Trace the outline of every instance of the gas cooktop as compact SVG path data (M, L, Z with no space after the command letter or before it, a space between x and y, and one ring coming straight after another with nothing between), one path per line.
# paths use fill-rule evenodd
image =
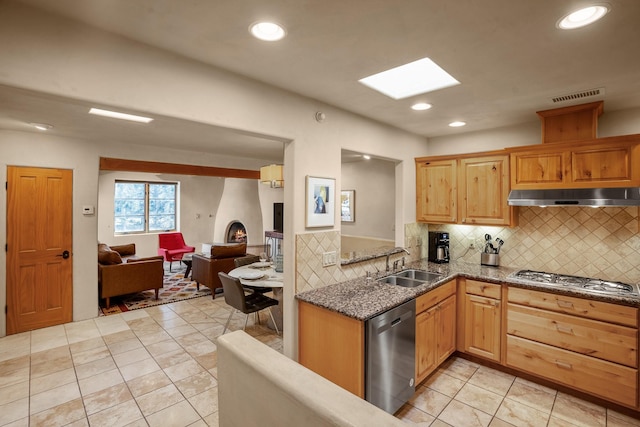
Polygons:
M510 278L529 283L538 283L561 287L576 288L603 294L623 296L638 296L639 294L637 286L625 283L608 281L577 276L566 275L527 270L520 270L509 275Z

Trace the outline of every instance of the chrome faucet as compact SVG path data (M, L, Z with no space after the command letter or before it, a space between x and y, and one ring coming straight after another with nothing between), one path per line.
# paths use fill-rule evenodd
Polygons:
M388 252L387 251L386 258L386 272L389 272L390 270L389 260L391 255L392 255L395 249ZM398 266L399 260L396 260L393 264L393 271L395 272ZM399 248L403 251L408 255L410 255L409 251L405 248ZM402 266L404 269L404 257L403 255L402 260Z

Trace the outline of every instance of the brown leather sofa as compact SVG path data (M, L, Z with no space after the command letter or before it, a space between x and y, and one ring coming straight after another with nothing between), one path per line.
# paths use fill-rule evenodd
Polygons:
M135 244L122 245L109 247L105 244L98 244L98 281L100 298L106 299L106 307L110 308L110 297L134 293L154 288L157 300L159 291L163 286L163 278L164 272L162 256L155 256L144 258L140 258L135 255Z
M217 273L221 272L228 273L235 268L235 264L234 260L238 258L244 258L248 256L255 258L255 255L246 255L247 246L245 242L238 244L216 244L212 245L210 254L194 254L192 258L192 280L196 281L198 290L201 284L206 286L211 289L213 298L215 298L216 289L222 289L222 284Z

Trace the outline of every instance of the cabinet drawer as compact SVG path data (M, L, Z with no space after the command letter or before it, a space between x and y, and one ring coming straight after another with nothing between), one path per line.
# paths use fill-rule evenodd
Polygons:
M456 280L452 280L443 285L416 298L416 314L417 314L437 304L456 292Z
M637 370L587 356L509 335L507 335L507 365L595 395L631 407L635 407L637 400Z
M521 305L545 309L568 314L625 325L634 327L638 327L638 317L636 308L582 298L573 297L525 289L513 287L509 287L508 292L508 301Z
M501 285L483 282L467 279L466 282L466 293L469 294L477 295L500 300L501 298Z
M543 310L516 305L509 303L508 307L507 324L507 333L516 336L563 348L568 350L632 367L637 367L637 330L632 328Z

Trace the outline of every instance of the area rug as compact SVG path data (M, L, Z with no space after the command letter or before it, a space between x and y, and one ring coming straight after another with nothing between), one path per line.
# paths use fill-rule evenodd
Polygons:
M133 294L120 296L111 298L111 304L110 308L103 307L104 301L101 301L100 311L105 315L115 314L174 302L211 295L210 289L202 284L197 291L196 282L184 277L184 268L180 271L169 272L165 270L163 282L163 288L159 290L158 300L155 299L155 290L149 290Z

